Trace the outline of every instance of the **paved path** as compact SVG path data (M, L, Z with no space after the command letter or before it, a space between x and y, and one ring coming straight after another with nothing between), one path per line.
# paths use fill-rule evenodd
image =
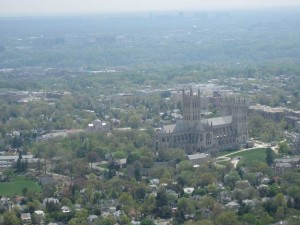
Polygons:
M233 152L219 157L217 158L223 157L227 157L234 154L241 152L252 150L254 150L260 148L266 148L268 147L267 144L258 144L260 145L256 145L255 147L250 148L242 149L238 151Z
M217 160L216 164L217 163L219 162L230 161L233 165L235 169L240 159L239 157L236 157L232 159L229 156L242 152L247 151L249 151L261 148L269 148L269 144L260 142L262 143L257 143L256 142L255 147L245 149L241 149L241 150L230 153L227 154L216 158ZM277 146L274 146L270 148L276 153L278 153Z

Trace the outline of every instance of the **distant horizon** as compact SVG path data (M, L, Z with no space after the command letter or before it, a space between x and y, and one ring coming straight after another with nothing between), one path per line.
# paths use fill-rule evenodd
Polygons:
M267 0L205 0L200 1L192 0L181 1L171 0L165 0L161 1L157 0L121 0L123 1L115 0L63 0L11 0L0 0L0 17L25 17L48 16L58 16L103 15L138 14L152 13L201 12L224 12L240 10L275 10L300 8L300 0L275 0L271 1Z
M60 18L82 17L91 17L96 16L113 17L126 16L130 17L141 16L145 17L154 16L173 16L180 15L184 17L187 16L191 16L200 13L211 15L216 14L223 13L227 14L228 13L249 13L272 12L277 12L300 11L300 5L296 7L285 7L277 8L279 7L263 8L241 9L212 10L214 9L204 10L173 10L151 11L135 11L105 12L83 13L85 12L71 13L62 13L40 14L14 14L8 15L0 13L0 19L4 19L33 18L55 18L62 17Z

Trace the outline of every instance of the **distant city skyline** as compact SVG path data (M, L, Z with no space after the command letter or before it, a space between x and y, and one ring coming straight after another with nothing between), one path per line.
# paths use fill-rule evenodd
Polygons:
M34 15L58 15L62 14L66 15L71 14L84 14L107 13L130 12L145 12L168 11L182 11L193 10L197 11L206 10L223 10L246 9L273 8L286 7L300 7L300 0L200 0L184 0L186 1L178 0L0 0L0 16L11 16Z

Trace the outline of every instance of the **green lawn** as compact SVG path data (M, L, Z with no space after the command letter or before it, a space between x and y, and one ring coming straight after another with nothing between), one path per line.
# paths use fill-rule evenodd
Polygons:
M252 160L265 161L266 152L266 148L259 148L257 149L256 149L240 152L230 155L227 157L233 158L239 156L240 156L246 159L247 160L254 161Z
M5 196L22 195L22 191L25 187L29 190L36 192L40 192L41 191L41 187L34 181L30 179L23 176L16 176L12 182L0 182L0 195Z
M231 162L227 161L220 161L222 162L217 162L218 165L225 166L229 163Z
M223 150L219 152L218 153L218 157L226 155L230 153L232 153L239 150L240 149L231 149L227 150Z
M242 157L241 161L238 163L244 163L242 164L248 165L252 163L254 161L260 161L266 163L265 158L266 160L266 152L267 148L258 148L260 149L256 149L242 152L230 155L229 157L232 159L238 156Z

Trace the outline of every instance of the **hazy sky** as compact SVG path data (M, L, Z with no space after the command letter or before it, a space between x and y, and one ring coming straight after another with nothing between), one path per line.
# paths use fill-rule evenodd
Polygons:
M0 15L25 15L73 14L99 13L116 12L141 11L150 11L175 10L179 11L190 10L207 10L238 9L242 8L246 9L255 8L283 7L289 7L300 6L300 0L0 0Z

